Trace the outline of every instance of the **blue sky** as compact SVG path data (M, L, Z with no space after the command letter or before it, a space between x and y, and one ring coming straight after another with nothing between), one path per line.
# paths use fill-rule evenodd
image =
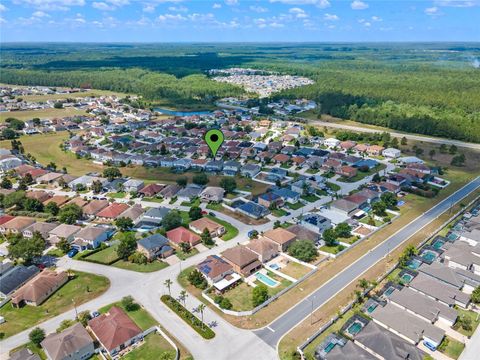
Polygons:
M375 0L219 0L215 1L145 0L1 0L0 5L1 42L14 41L128 42L251 42L356 41L480 41L480 0L407 0L387 1Z

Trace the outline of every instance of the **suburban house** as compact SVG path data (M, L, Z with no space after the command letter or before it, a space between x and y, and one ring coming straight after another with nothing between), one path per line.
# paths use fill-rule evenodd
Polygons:
M286 202L292 203L293 204L298 202L300 198L300 193L294 191L287 188L280 188L276 187L272 189L272 192L279 196Z
M207 280L207 282L211 285L220 281L228 275L233 274L233 267L226 261L220 257L216 255L210 255L204 260L196 265L197 271L198 269Z
M146 197L152 197L158 194L165 186L166 185L156 184L152 183L147 185L138 191L139 194Z
M26 197L28 198L35 199L43 203L51 197L46 191L30 191L26 193Z
M66 272L58 272L46 269L40 273L17 290L16 290L12 296L11 302L14 307L20 307L24 305L38 306L40 305L59 288L68 281L68 276Z
M23 348L20 350L15 351L10 354L9 360L41 360L40 356L37 354L32 352L29 348Z
M143 332L120 307L113 306L108 312L90 320L88 326L103 348L105 348L109 354L113 356L130 345L135 343L143 338Z
M211 202L209 201L217 202L221 202L223 199L225 191L223 188L219 187L213 187L209 186L211 187L207 187L200 193L200 197L202 201Z
M94 342L90 335L82 325L83 324L77 322L59 333L54 333L50 334L41 342L41 346L43 349L49 360L83 360L88 359L95 353Z
M170 211L170 209L163 207L152 207L145 212L138 221L136 225L138 227L146 226L147 227L156 227L160 226L161 222L167 213L168 214Z
M176 184L172 184L168 185L157 194L163 197L163 198L168 199L173 198L182 188L182 187Z
M235 210L246 215L255 219L259 219L269 214L269 212L268 208L260 204L258 204L252 201L247 201L249 202L245 202L236 208Z
M470 271L477 275L480 275L480 245L472 246L468 243L463 241L457 241L452 244L447 243L445 246L447 248L441 256L443 258L446 265L451 268L457 268L465 270Z
M384 150L383 149L382 155L387 158L390 158L395 159L400 157L401 155L401 150L394 148L388 148Z
M181 226L166 232L166 236L170 242L178 246L182 243L188 243L192 247L200 243L201 243L201 239L199 235L193 233L185 228Z
M0 232L4 234L17 234L21 233L28 227L34 223L36 221L32 218L20 216L19 216L5 223L0 226Z
M198 197L200 197L199 196L203 189L201 186L194 184L190 184L188 185L182 189L176 194L177 198L181 201L189 202Z
M208 218L204 217L191 222L189 226L190 229L198 234L202 234L205 229L207 229L212 237L219 237L221 236L226 232L225 227Z
M351 178L357 175L357 169L353 167L347 165L343 165L336 169L336 174L346 178Z
M283 206L284 202L282 198L279 195L272 192L268 192L258 196L258 204L266 207L267 208L275 207L279 207Z
M259 165L253 164L247 164L243 166L240 171L242 176L249 177L247 178L252 178L254 177L260 172L261 168Z
M96 217L103 220L107 221L111 221L116 219L117 218L125 211L130 207L127 204L123 203L113 203L108 206L96 214Z
M350 216L354 211L358 209L358 205L355 203L345 199L338 199L333 202L330 206L331 209L343 214L347 216Z
M332 227L330 219L318 214L314 213L310 213L305 215L304 215L301 221L300 222L301 225L310 230L320 234L323 234L324 231Z
M473 272L464 270L459 268L451 268L443 264L435 262L431 264L422 263L417 270L433 278L443 282L456 288L467 294L471 294L476 288L480 286L480 276L473 273Z
M44 240L48 239L50 231L51 231L60 225L58 223L36 222L25 229L22 234L26 238L32 238L34 233L37 232L41 235Z
M137 192L144 188L144 183L142 180L130 179L123 183L123 188L125 192Z
M86 205L82 208L83 214L87 216L94 216L99 212L109 206L109 204L108 200L92 200L91 202Z
M134 222L141 217L144 212L144 211L140 204L137 204L132 206L119 215L119 218L128 218L132 220Z
M109 238L111 229L109 229L102 227L88 226L83 228L78 232L74 235L74 239L71 246L76 248L80 251L89 248L97 248L101 243L105 241Z
M309 240L315 243L319 242L321 238L321 237L318 233L310 230L304 226L296 224L288 227L287 230L292 233L295 234L298 240Z
M49 235L47 241L51 244L56 245L60 240L64 239L71 243L74 239L74 235L83 228L79 226L66 224L60 224L49 232Z
M285 252L290 245L297 239L296 235L285 229L280 227L267 231L263 234L265 238L273 242L277 245L279 252Z
M137 243L137 250L145 255L149 261L154 260L158 258L165 258L171 255L174 251L169 244L169 240L160 234L153 234L153 235L140 239Z
M16 265L18 266L13 266L6 269L2 265L2 272L0 276L0 295L5 298L7 297L14 291L23 285L41 271L35 265L31 265L27 267L23 265Z
M244 246L239 245L232 248L226 250L222 253L222 257L229 263L231 264L235 272L239 273L246 277L252 274L258 270L262 267L262 263L258 260L258 255Z
M264 237L260 237L260 238L249 241L246 247L250 250L257 254L259 259L263 264L275 257L279 254L278 245L275 243Z

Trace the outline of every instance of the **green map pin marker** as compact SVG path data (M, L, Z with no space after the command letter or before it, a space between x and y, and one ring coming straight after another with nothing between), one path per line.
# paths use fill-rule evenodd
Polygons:
M214 159L215 157L217 152L220 147L224 141L224 136L223 132L217 129L212 129L208 131L207 131L204 138L213 155Z

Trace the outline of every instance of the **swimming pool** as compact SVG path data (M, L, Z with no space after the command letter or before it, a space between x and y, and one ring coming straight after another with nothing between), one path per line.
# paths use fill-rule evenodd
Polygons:
M280 268L280 266L279 265L274 263L275 264L270 264L269 267L275 270L279 270Z
M412 259L414 260L410 260L407 265L409 268L415 270L421 265L421 261L417 259Z
M459 236L457 234L453 233L449 233L447 236L448 239L452 241L458 240L457 239Z
M331 342L324 348L324 352L327 353L329 353L335 346L336 344Z
M355 335L361 330L363 326L360 322L356 321L354 323L349 326L347 330L351 335Z
M409 283L413 278L414 277L410 274L406 273L402 275L401 279L405 282Z
M372 313L376 308L379 305L375 303L371 305L370 305L367 310L368 313Z
M394 287L389 287L384 293L385 296L388 296L392 294L395 289Z
M445 243L444 241L440 240L436 240L433 244L433 248L437 250L441 249L442 247Z
M259 272L258 271L255 275L256 278L260 281L266 285L270 287L274 287L278 285L278 282L274 280L268 276Z
M428 262L433 262L436 258L438 256L435 252L426 250L422 253L421 257L427 261Z

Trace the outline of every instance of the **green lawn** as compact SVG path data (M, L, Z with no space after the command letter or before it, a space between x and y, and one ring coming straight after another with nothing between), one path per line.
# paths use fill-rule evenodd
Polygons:
M466 336L472 336L475 331L477 328L480 322L479 317L480 319L480 315L472 311L470 311L456 307L457 313L458 311L459 318L453 328L457 331ZM471 320L472 326L472 330L466 330L461 327L460 322L459 320L464 317L472 319Z
M65 255L60 249L55 248L50 250L47 252L47 256L48 255L56 257L61 257Z
M119 259L117 252L118 245L113 245L111 246L106 248L87 257L86 258L86 259L101 263L107 265Z
M181 205L182 206L194 207L195 206L199 207L201 202L199 198L197 198L192 201L188 202L182 202Z
M36 307L30 306L25 306L18 309L14 308L8 303L3 306L0 310L0 316L4 317L6 322L0 325L0 332L5 333L5 338L22 331L73 308L74 306L72 299L75 299L75 305L77 306L93 299L97 297L107 290L110 284L108 279L102 276L82 272L72 271L74 278L69 281L42 304Z
M231 240L237 236L239 232L238 229L229 223L223 220L217 218L210 215L206 215L206 217L220 224L225 227L226 232L225 234L221 236L221 239L225 241Z
M107 197L115 199L125 198L126 194L125 192L112 192L107 194Z
M168 267L168 264L162 261L156 260L146 264L138 264L123 260L120 260L112 264L112 266L123 269L128 270L147 273L150 272L154 272L165 268Z
M338 246L339 245L331 246L323 245L325 246L320 247L319 250L329 253L334 254L336 254L341 251L340 250Z
M330 182L325 182L325 185L333 191L338 191L342 188L340 186L334 183Z
M275 209L271 210L271 212L274 216L279 217L281 217L287 215L287 211L286 211L282 209Z
M289 209L295 210L299 209L304 206L304 204L300 202L294 203L287 202L286 205Z
M164 199L163 198L151 197L145 197L141 200L148 202L150 202L163 203Z
M439 345L438 350L443 353L449 357L453 359L458 359L463 350L465 346L464 344L448 336L445 336L445 337L441 344Z
M128 353L123 359L128 360L171 360L175 359L176 354L175 350L160 334L156 333L151 333L144 339L144 343L139 347Z
M158 323L148 312L148 311L140 307L140 308L134 311L129 311L131 312L126 311L121 302L122 301L110 304L98 310L101 313L106 313L111 307L116 306L122 308L131 319L144 331L154 326L158 325Z
M309 202L314 202L318 200L320 200L318 199L320 198L315 195L311 194L309 195L305 195L301 196L302 199Z
M379 164L374 168L367 171L365 172L359 171L358 170L356 175L350 178L347 178L341 177L337 181L351 183L359 181L363 179L368 176L372 175L381 171L386 168L386 164Z
M223 207L221 203L210 203L208 204L207 204L206 208L210 210L218 211L222 211L221 210Z
M176 252L177 257L181 259L182 260L184 260L199 253L197 249L196 248L192 248L188 253L183 252L181 249L177 249Z

